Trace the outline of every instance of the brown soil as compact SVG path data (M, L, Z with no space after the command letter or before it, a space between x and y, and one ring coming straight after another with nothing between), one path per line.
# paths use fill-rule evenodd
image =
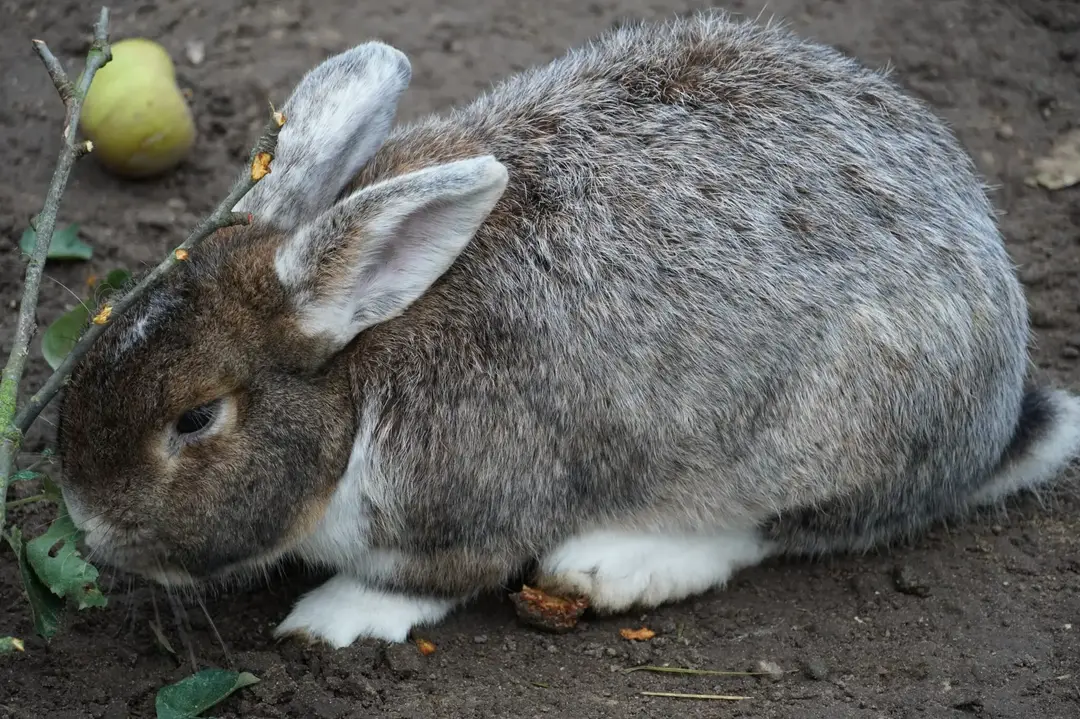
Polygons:
M229 651L227 658L198 607L186 610L189 626L180 632L159 592L167 634L182 656L178 661L160 648L147 624L152 615L149 588L116 582L109 609L75 615L50 647L33 637L10 551L0 552L0 633L27 637L26 653L0 658L0 717L152 717L155 690L191 671L185 640L201 666L237 666L264 678L219 707L218 717L636 717L640 716L867 717L1080 717L1080 501L1063 491L1048 501L1017 504L1007 515L933 534L913 548L813 564L776 564L746 572L727 590L641 616L589 619L570 635L544 635L520 626L506 597L493 597L425 633L439 648L425 658L411 644L387 649L368 642L340 652L272 642L269 632L308 581L282 578L271 586L212 599L206 605ZM51 322L92 274L155 262L223 195L264 116L267 96L281 101L301 74L327 54L376 35L404 49L414 62L415 78L402 110L405 118L467 99L495 79L558 54L622 17L654 17L693 9L695 0L543 0L409 0L390 4L341 0L183 0L167 3L115 1L114 37L141 35L157 39L173 51L182 85L191 89L200 132L199 151L178 171L154 182L130 183L106 175L88 160L76 168L60 219L79 222L97 254L90 263L50 266L40 313L41 323ZM935 105L953 125L993 185L1010 247L1028 288L1037 336L1036 364L1052 379L1080 390L1080 188L1053 193L1025 185L1032 163L1062 132L1080 123L1080 5L1073 0L771 0L768 12L875 65L890 64L901 82ZM79 65L96 5L76 2L28 3L0 1L0 303L0 351L9 352L23 266L14 246L29 217L38 210L54 165L62 123L61 106L28 40L43 37L70 67ZM775 680L624 673L623 668L646 663L745 670L763 660L793 671ZM716 692L751 696L738 704L643 697L641 691ZM13 518L32 532L43 528L48 510L18 510ZM652 641L630 643L617 630L645 625L658 632ZM27 446L37 452L52 440L49 412ZM47 370L36 344L28 382L36 386ZM188 41L205 42L205 60L193 65L184 51ZM756 15L764 3L735 1L731 9Z

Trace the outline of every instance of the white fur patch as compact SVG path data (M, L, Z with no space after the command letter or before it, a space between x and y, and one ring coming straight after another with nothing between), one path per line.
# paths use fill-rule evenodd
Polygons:
M141 315L122 331L123 333L113 347L111 358L114 363L118 363L131 351L145 342L150 334L169 313L178 309L177 298L169 294L156 293L151 295Z
M277 638L297 633L326 642L335 648L346 647L361 638L373 638L391 642L404 642L414 626L427 625L441 621L454 607L455 602L437 598L417 597L372 589L360 581L346 575L337 575L299 600L289 615L273 632Z
M124 354L131 349L134 345L143 341L146 336L150 310L147 313L137 319L132 325L125 335L123 340L117 348L118 354Z
M349 462L325 513L313 533L302 541L293 551L303 561L328 567L336 571L345 571L357 576L372 576L363 570L376 561L368 547L368 524L367 506L385 501L387 490L379 466L375 445L376 412L369 408L365 412L353 444ZM384 566L375 576L384 576L387 570Z
M1022 490L1036 487L1054 479L1080 454L1080 398L1062 391L1053 392L1056 415L1053 428L1049 435L1038 440L1019 461L1012 464L979 492L973 499L975 504L984 505L993 504Z
M543 581L587 596L593 608L605 612L622 612L634 606L651 607L683 599L724 585L736 571L759 563L772 553L772 548L753 530L734 530L705 535L654 534L617 530L590 532L567 541L542 560Z
M292 551L304 561L332 568L341 573L300 599L288 616L274 631L276 637L299 633L328 643L335 648L347 646L360 638L374 638L394 642L405 641L412 626L438 622L455 607L455 602L438 598L406 595L372 588L371 582L392 577L399 560L395 553L369 548L367 506L383 501L387 495L375 447L376 414L368 410L357 433L348 465L328 508L315 531Z
M91 514L82 501L72 492L66 488L62 488L61 492L65 507L72 522L76 528L84 533L83 541L90 551L99 551L104 547L106 538L112 533L113 529L101 514Z

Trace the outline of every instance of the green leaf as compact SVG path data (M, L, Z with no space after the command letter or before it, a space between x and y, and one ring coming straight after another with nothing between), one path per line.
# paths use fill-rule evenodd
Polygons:
M16 651L21 652L25 652L25 647L24 643L21 639L14 637L7 636L5 637L0 637L0 654L11 653Z
M54 595L71 600L81 610L91 607L104 607L108 600L97 586L98 570L82 558L77 549L79 533L62 504L60 515L54 520L47 532L26 543L25 549L29 564L40 579Z
M77 342L89 320L91 312L89 303L83 303L69 309L47 328L42 339L42 353L49 364L54 371L69 353ZM109 272L106 277L95 289L98 303L113 292L122 289L131 278L133 273L125 269L119 268Z
M66 260L88 260L92 257L93 249L78 238L79 225L73 223L60 230L54 231L47 255L47 259ZM36 230L29 226L23 233L20 240L20 248L24 254L29 255L33 253L37 240Z
M88 321L90 315L89 310L85 304L81 304L72 308L55 320L46 330L42 339L42 353L52 369L56 369L75 345Z
M120 268L110 271L107 275L103 285L115 290L120 289L131 279L132 273L125 269Z
M16 473L10 477L9 482L13 483L20 481L32 481L43 478L45 476L38 472L31 470L23 470Z
M155 703L157 719L193 719L220 702L239 689L257 683L260 679L247 672L239 672L216 669L205 669L174 684L164 687L158 691Z
M46 474L41 475L43 482L43 492L47 499L58 503L62 502L62 493L58 485ZM66 515L66 509L64 511Z
M10 527L7 537L8 542L17 555L23 584L30 605L35 631L48 642L59 630L60 619L65 607L63 599L52 594L35 573L28 562L26 546L22 540L21 533L17 527Z

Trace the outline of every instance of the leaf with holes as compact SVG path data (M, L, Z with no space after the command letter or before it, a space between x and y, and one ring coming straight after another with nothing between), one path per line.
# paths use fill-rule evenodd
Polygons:
M220 702L239 689L257 683L260 679L247 672L239 672L216 669L205 669L174 684L162 688L158 691L155 702L157 719L193 719Z
M71 600L81 610L91 607L104 607L108 600L97 586L98 570L83 559L78 551L77 544L80 534L62 505L60 514L46 533L26 543L27 558L35 573L54 595Z
M90 260L93 254L93 248L78 238L79 226L73 223L62 229L54 231L46 259L61 260ZM24 254L29 255L33 253L37 240L37 234L33 227L29 227L23 233L20 239L20 249Z
M47 641L59 631L60 619L65 607L63 599L53 595L37 576L27 560L26 546L18 527L10 527L7 536L8 542L17 556L23 585L30 605L32 618L36 632Z

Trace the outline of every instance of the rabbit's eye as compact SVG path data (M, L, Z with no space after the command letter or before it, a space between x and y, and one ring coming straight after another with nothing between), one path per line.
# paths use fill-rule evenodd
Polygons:
M176 426L177 432L182 435L195 433L203 429L210 424L214 417L216 406L216 402L203 405L184 412L178 420Z

